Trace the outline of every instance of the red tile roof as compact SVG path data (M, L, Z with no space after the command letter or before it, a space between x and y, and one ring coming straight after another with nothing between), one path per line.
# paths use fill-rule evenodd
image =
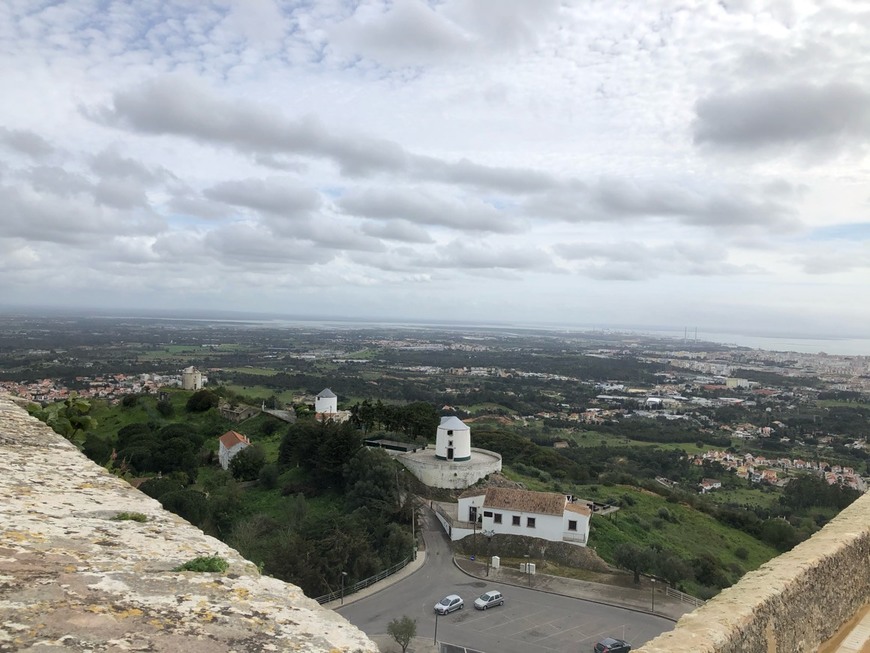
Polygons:
M249 439L245 436L235 431L231 430L223 434L219 439L220 443L227 449L230 449L237 444L242 443L250 445Z

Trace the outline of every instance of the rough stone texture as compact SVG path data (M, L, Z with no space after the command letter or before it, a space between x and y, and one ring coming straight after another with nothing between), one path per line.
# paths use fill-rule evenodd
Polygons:
M299 588L259 574L255 566L225 544L205 534L83 456L74 446L20 408L7 396L0 397L0 651L132 651L200 653L253 653L262 651L327 652L376 652L376 645L342 617L304 596ZM175 567L195 557L217 554L231 563L225 573L172 572ZM125 511L146 514L148 522L112 521L111 517Z
M864 495L842 512L819 532L792 550L770 561L695 611L681 618L675 628L637 649L637 653L741 653L745 652L788 653L815 651L870 600L870 495Z

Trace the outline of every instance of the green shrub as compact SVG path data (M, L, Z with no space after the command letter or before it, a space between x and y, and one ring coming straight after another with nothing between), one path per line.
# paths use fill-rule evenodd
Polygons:
M229 567L229 563L221 557L215 555L213 556L204 556L195 558L184 563L173 569L173 571L212 572L216 572L220 573L225 571Z
M112 517L112 520L119 521L129 520L139 522L146 522L148 518L144 514L136 512L121 512Z
M749 554L747 549L744 547L738 547L734 553L736 557L742 560L746 560Z

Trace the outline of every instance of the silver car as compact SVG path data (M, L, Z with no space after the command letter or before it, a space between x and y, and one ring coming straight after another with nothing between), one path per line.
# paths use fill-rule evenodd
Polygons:
M476 609L485 610L489 607L496 606L504 604L504 598L500 591L495 590L491 590L478 597L474 602L474 606Z
M463 609L464 605L464 601L460 596L453 594L447 596L434 605L434 611L440 614L447 614L455 610Z

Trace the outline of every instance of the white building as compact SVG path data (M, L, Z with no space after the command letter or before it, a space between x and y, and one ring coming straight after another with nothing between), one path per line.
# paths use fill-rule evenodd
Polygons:
M470 428L456 416L448 416L442 417L436 433L435 457L440 460L460 462L471 460L471 445Z
M219 438L219 463L224 470L228 469L230 462L235 455L251 444L247 437L235 431L228 431Z
M337 397L328 387L315 396L315 413L320 414L334 414L338 412L337 407Z
M195 367L191 366L186 368L182 371L182 388L185 390L194 390L194 391L202 389L203 385L203 376Z
M463 494L458 501L458 520L479 524L476 529L461 528L454 525L450 533L452 540L458 540L475 531L490 531L496 534L518 535L587 546L591 511L586 503L560 493L535 492L517 489L491 487L484 490L472 489Z
M730 377L725 379L725 384L728 389L735 388L747 389L752 387L753 383L747 379L738 377Z
M465 489L490 474L501 471L502 465L501 456L494 452L471 447L471 429L456 416L442 417L436 432L436 443L433 450L432 444L424 450L399 455L400 461L415 477L427 486L448 489Z

